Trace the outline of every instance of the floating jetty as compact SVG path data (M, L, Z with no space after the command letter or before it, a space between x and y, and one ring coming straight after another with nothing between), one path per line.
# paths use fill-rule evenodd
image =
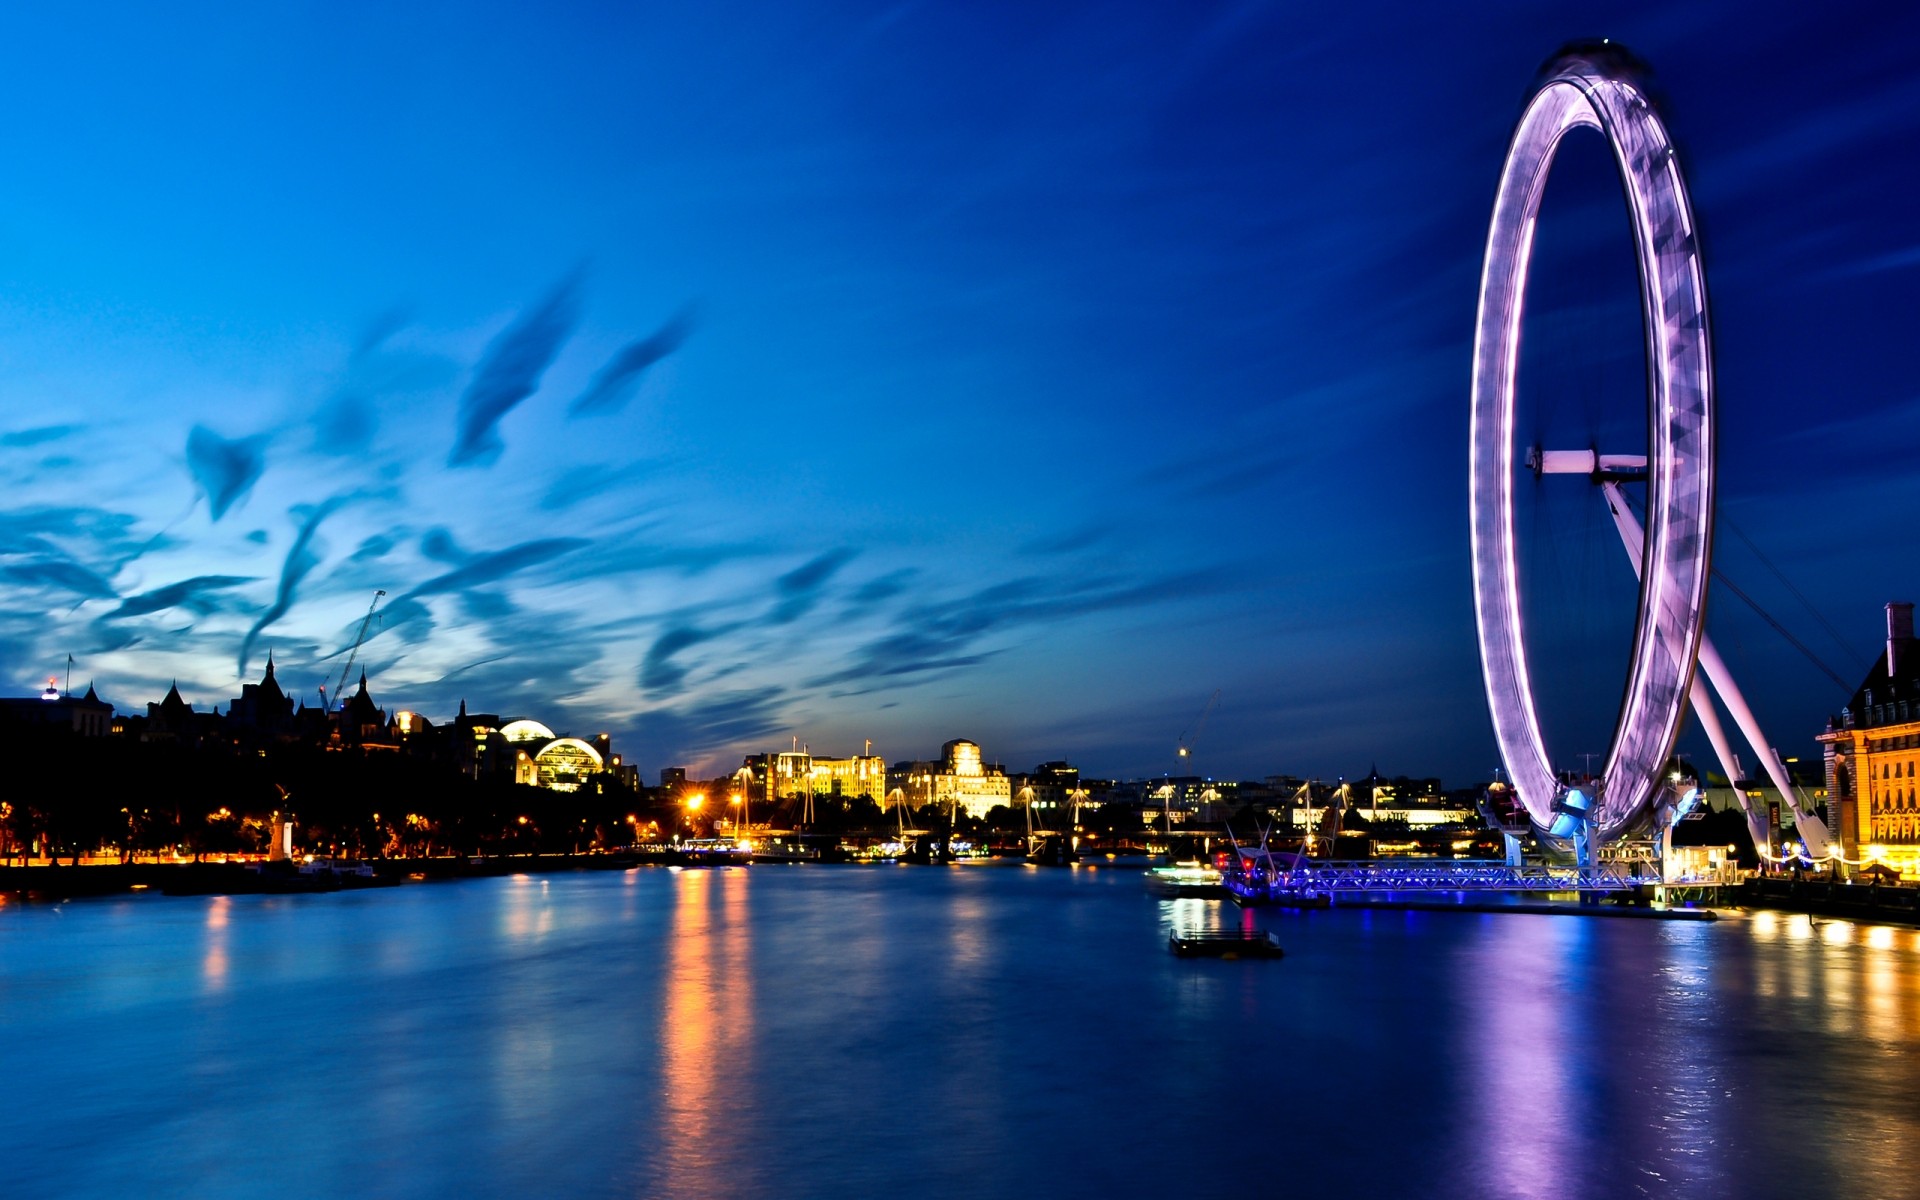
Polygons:
M1270 932L1233 930L1169 934L1169 948L1178 957L1247 958L1277 959L1283 957L1284 952L1277 938Z

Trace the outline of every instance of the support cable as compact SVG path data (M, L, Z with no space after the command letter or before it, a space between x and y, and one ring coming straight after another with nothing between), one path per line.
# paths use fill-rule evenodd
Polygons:
M1856 686L1849 683L1817 654L1795 636L1752 597L1734 582L1716 565L1712 570L1713 577L1731 593L1746 604L1785 640L1832 680L1844 695L1851 696ZM1774 568L1774 572L1791 591L1792 585ZM1751 547L1752 543L1736 529L1735 533ZM1622 495L1627 497L1630 505L1636 499L1622 491Z
M1717 513L1716 520L1735 534L1806 609L1824 629L1845 654L1852 655L1855 651L1835 628L1815 606L1733 521L1723 513Z

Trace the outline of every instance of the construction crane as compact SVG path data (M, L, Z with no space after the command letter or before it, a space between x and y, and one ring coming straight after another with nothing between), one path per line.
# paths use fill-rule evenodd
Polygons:
M1191 758L1193 749L1205 727L1206 723L1220 700L1221 691L1217 688L1210 697L1195 723L1180 736L1177 754L1178 764L1184 767Z
M384 589L376 591L354 641L331 698L336 706L341 703L340 698L344 690L349 673L357 658L357 654L366 637L380 599L388 594ZM323 684L323 708L327 698Z
M1180 737L1176 757L1178 765L1184 774L1191 761L1193 749L1205 727L1208 719L1219 702L1221 691L1217 688L1209 698L1198 718ZM1171 862L1171 811L1175 790L1174 785L1170 779L1167 783L1163 807L1163 825L1168 842Z

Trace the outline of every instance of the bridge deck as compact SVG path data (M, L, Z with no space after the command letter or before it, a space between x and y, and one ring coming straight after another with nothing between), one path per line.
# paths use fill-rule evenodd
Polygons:
M1501 860L1466 860L1401 862L1377 860L1350 861L1315 860L1295 870L1281 870L1251 881L1275 893L1318 894L1377 892L1619 892L1660 883L1657 877L1637 875L1630 864L1612 863L1586 868L1540 865L1512 866Z

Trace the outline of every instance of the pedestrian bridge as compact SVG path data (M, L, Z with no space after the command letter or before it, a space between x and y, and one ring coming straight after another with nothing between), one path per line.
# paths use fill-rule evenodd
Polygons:
M1551 892L1616 893L1661 883L1651 863L1608 862L1588 867L1548 865L1512 865L1502 860L1432 860L1401 862L1386 860L1305 860L1295 867L1269 873L1254 871L1248 881L1258 888L1261 883L1273 894L1322 895L1395 892Z

